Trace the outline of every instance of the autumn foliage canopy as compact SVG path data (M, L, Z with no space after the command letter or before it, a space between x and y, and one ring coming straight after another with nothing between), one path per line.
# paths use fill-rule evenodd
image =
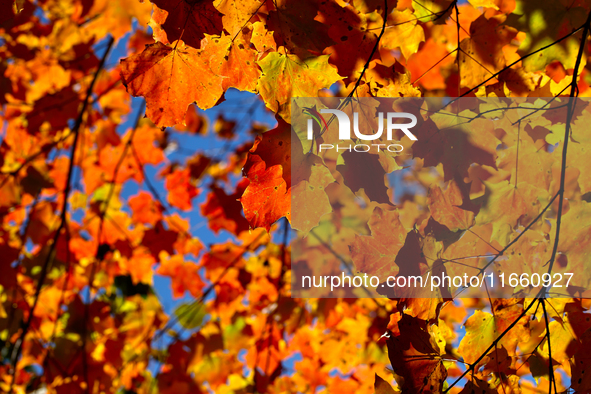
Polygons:
M565 297L517 292L510 298L470 298L419 293L407 297L355 298L292 298L292 246L296 239L307 244L304 261L335 266L347 263L353 273L398 274L403 259L429 271L438 265L450 272L487 267L521 273L573 272L581 283L591 284L591 190L591 109L583 99L591 94L590 42L591 2L586 0L38 0L0 0L0 391L9 393L400 393L591 393L591 304L580 291ZM466 124L452 127L443 115L423 111L415 140L396 135L404 151L364 155L363 163L346 152L322 155L316 145L333 139L336 121L326 125L309 147L291 130L304 113L292 98L316 98L323 106L350 111L383 111L377 98L413 99L425 111L428 97L447 97L447 110ZM370 166L370 177L358 171L360 164ZM482 126L494 116L499 127Z

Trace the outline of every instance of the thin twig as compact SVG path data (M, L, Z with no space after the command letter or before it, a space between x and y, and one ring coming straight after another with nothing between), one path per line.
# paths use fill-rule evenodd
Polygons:
M549 363L549 394L552 394L552 383L554 386L554 390L555 394L557 394L556 381L554 373L552 357L551 342L550 329L548 315L545 304L546 300L545 298L540 298L539 302L542 306L544 315L546 330L546 335L548 347Z
M74 170L75 156L79 135L79 131L84 119L84 115L89 104L95 84L109 54L114 42L114 38L110 36L107 48L100 62L93 78L87 90L85 98L73 128L74 140L71 147L68 173L65 186L63 201L60 217L60 223L56 231L44 263L41 269L34 296L34 300L29 312L27 319L23 321L21 334L17 342L17 346L13 354L11 362L12 376L9 393L11 392L15 382L16 376L17 363L21 353L24 341L32 322L43 284L45 281L49 268L53 263L57 243L62 230L66 224L67 220L68 202Z
M480 362L483 358L487 356L491 349L495 348L498 343L526 314L532 307L536 302L533 302L528 305L516 319L503 331L483 353L471 364L470 363L468 368L452 383L449 386L443 393L447 393L465 377L469 372L474 371L474 369ZM541 292L537 295L541 295L542 291Z
M85 384L87 393L92 385L88 381L88 364L86 348L88 333L88 324L91 300L91 294L94 288L93 284L97 266L101 262L104 257L104 248L101 240L104 228L104 220L114 193L117 176L127 154L133 142L134 136L138 128L144 109L143 103L139 109L135 119L133 128L116 165L110 183L110 189L101 209L99 229L97 233L97 249L95 255L95 260L91 266L87 289L86 301L84 304L84 311L82 345L80 350L82 353L82 360L84 379Z
M565 128L564 141L562 156L560 186L558 193L560 197L558 203L558 209L556 221L556 228L554 245L549 263L548 273L551 273L557 254L561 226L565 187L567 151L571 128L571 123L573 119L576 100L573 98L578 94L577 81L579 70L584 52L585 45L591 24L591 12L590 12L584 25L583 33L573 73L573 77L571 83L571 88Z
M356 82L354 87L347 97L349 98L353 97L353 96L361 82L365 73L369 66L373 57L379 46L380 41L385 31L386 26L387 22L388 12L388 7L387 0L384 0L384 5L385 9L384 10L383 23L381 31L371 52L363 68L359 77Z
M534 51L521 57L508 65L499 71L495 73L490 77L476 86L472 88L458 97L450 101L446 106L446 107L456 102L459 98L464 97L477 90L482 86L499 76L501 74L520 62L559 43L565 40L569 37L575 34L579 31L585 27L585 25L583 25L562 37L549 44Z

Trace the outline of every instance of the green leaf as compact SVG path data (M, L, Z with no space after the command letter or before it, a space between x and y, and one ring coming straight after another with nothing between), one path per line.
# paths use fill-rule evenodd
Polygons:
M206 312L204 307L201 303L197 306L189 303L185 303L180 305L175 309L174 314L177 318L180 325L187 329L194 329L200 326L205 318Z

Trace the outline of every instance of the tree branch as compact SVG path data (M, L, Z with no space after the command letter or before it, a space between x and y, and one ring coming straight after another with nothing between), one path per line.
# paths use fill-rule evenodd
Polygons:
M556 224L555 240L554 245L549 263L548 273L551 273L557 253L562 219L562 214L564 198L566 171L566 165L568 145L571 128L571 123L573 119L576 101L575 97L578 93L577 81L579 70L584 52L585 44L589 31L591 23L591 12L590 12L584 25L583 33L573 73L573 78L570 85L571 87L570 96L568 105L563 147L560 182L560 187L558 193L560 197L558 204L558 210Z
M67 223L68 200L71 189L71 184L73 176L76 149L80 132L80 128L83 122L84 116L90 101L95 84L109 54L114 42L114 38L110 36L107 48L100 62L93 78L86 92L86 96L72 130L74 136L74 140L71 147L68 171L64 192L63 203L60 216L60 223L56 231L46 258L41 270L34 296L34 300L29 312L27 319L23 322L21 334L18 339L15 351L13 353L11 362L12 376L9 392L11 392L15 382L17 365L18 360L20 356L25 338L29 330L39 298L43 284L47 276L48 270L53 263L57 243L62 230Z
M384 12L383 23L381 31L371 52L363 68L359 77L356 82L354 87L347 97L349 98L353 97L354 94L359 86L364 75L369 66L372 59L376 51L379 46L380 41L385 31L386 26L387 22L388 12L388 7L387 0L384 0L384 8L385 6Z
M495 348L498 343L526 314L532 307L536 303L532 302L523 311L493 342L472 364L469 364L469 368L451 384L449 386L443 393L447 393L465 377L469 372L474 370L474 369L485 356L494 348ZM537 295L539 296L543 290Z
M549 394L553 393L552 392L552 383L553 385L555 394L557 394L556 382L554 372L552 358L551 342L549 322L548 315L545 304L546 300L545 298L540 298L539 302L542 306L544 315L546 331L546 336L548 345L549 361Z

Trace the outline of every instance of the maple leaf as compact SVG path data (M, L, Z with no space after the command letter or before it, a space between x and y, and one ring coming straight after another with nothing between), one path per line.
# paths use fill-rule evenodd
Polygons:
M319 7L319 15L324 23L329 26L328 33L334 44L324 50L323 54L329 54L331 63L337 66L340 75L346 76L353 80L357 79L357 75L361 66L371 55L371 60L379 58L379 54L373 50L377 41L377 36L376 32L369 30L381 21L375 13L367 14L359 9L366 4L351 5L334 2L320 2ZM371 22L377 22L374 26Z
M337 171L341 173L343 177L345 185L355 193L362 189L370 200L380 203L386 204L390 204L390 198L387 193L388 189L385 185L384 180L386 173L379 159L378 155L367 153L357 153L346 151L341 155L345 163L337 165Z
M97 139L96 137L97 146L99 150L103 148L108 145L116 146L120 144L121 140L119 135L115 131L116 125L110 122L108 123L103 123L97 127Z
M153 0L152 3L156 6L154 10L150 24L154 31L154 35L157 41L167 44L181 39L189 46L199 49L201 41L205 36L205 34L215 35L219 35L223 29L222 22L222 15L214 6L213 2L208 0Z
M484 226L473 226L470 231L460 232L450 237L447 242L444 238L443 243L446 244L445 249L441 254L441 258L446 261L445 266L448 275L457 275L461 276L465 273L472 275L477 274L482 265L484 259L488 256L494 255L498 251L488 242L483 242L482 239L490 239L492 232L492 226L486 225ZM522 264L512 264L513 268L506 272L514 272L518 266L524 266ZM481 258L475 258L466 259L465 256L481 256ZM454 242L460 235L463 242ZM538 257L535 260L532 254L530 262L534 263ZM498 269L503 269L499 265ZM509 256L512 252L506 254ZM512 255L507 258L511 259Z
M151 124L151 122L147 121L148 124L142 124L138 127L133 139L132 142L136 156L141 164L151 164L156 165L166 160L160 143L163 136L162 132ZM131 131L128 131L125 136L129 138Z
M557 321L551 321L548 326L549 338L551 343L554 345L552 349L552 364L558 363L566 366L578 350L580 346L579 342L573 338L573 325L566 318L566 324L562 324ZM549 356L547 337L540 347L540 355L543 363L546 364L546 372L550 361Z
M448 181L458 174L464 176L472 163L478 163L496 168L496 161L497 155L496 148L498 141L492 133L494 127L490 121L481 119L476 119L468 125L460 123L459 119L445 114L435 114L423 123L419 122L413 132L418 140L412 146L413 156L424 159L425 166L435 166L439 163L443 163L444 181ZM455 154L461 150L462 154Z
M505 67L506 63L503 53L503 48L510 43L517 34L516 30L503 24L503 19L494 17L488 19L483 15L470 24L470 37L463 40L460 44L459 60L460 64L461 86L471 87L480 84L493 74L501 70Z
M526 215L530 206L540 209L542 204L538 200L538 195L526 194L525 188L516 187L505 181L492 184L485 183L486 187L485 195L481 199L482 203L480 212L476 218L476 224L487 224L492 223L493 227L493 232L490 239L497 239L506 244L506 238L504 233L511 232L521 217ZM533 214L528 215L534 218L537 212Z
M152 8L148 2L143 2L131 0L123 0L114 2L106 0L98 0L91 3L92 7L89 11L88 29L93 30L100 34L105 34L109 33L119 38L128 33L132 29L132 25L134 18L142 26L146 26L150 18Z
M588 275L585 267L589 257L589 250L585 247L591 239L591 227L588 220L591 214L591 204L583 201L573 201L570 205L570 209L563 217L564 223L561 231L569 235L560 239L558 245L558 251L566 258L564 266L559 268L562 272L576 272L572 286L577 286L585 288L591 279ZM555 239L553 234L551 240Z
M371 236L355 236L355 242L349 247L353 261L358 271L383 277L390 275L394 275L398 272L398 268L394 261L404 242L407 232L400 222L398 210L388 211L377 206L373 211L371 218L368 224L371 231Z
M54 204L48 203L40 204L40 205L30 216L30 220L33 226L33 230L29 234L31 241L36 244L42 244L48 241L52 234L52 223L55 218L54 212L56 208Z
M152 267L156 262L155 258L144 249L142 248L134 249L132 257L129 260L125 261L124 267L131 276L134 285L139 283L152 284Z
M306 181L311 177L313 165L321 162L320 157L310 154L304 154L301 142L292 130L291 126L278 116L277 121L277 127L262 134L257 135L243 168L243 173L248 173L250 168L253 164L258 162L258 158L253 161L252 157L257 156L266 163L267 167L271 167L277 165L281 165L282 169L282 176L285 181L288 190L294 185L302 181Z
M304 180L291 188L292 197L291 206L291 210L292 214L291 221L292 228L307 233L314 227L317 226L322 216L332 211L332 206L324 189L331 183L335 181L328 168L322 165L314 165L311 170L311 174L308 180Z
M380 43L381 47L390 50L399 49L405 58L407 59L418 50L420 43L424 41L425 37L423 29L409 9L400 12L396 9L387 16L388 22L391 27L387 29Z
M365 75L370 82L369 87L371 95L377 97L420 97L421 93L419 89L415 87L411 84L411 73L401 64L396 62L393 67L387 67L383 65L377 65L371 69L367 70Z
M407 62L407 66L413 81L417 83L427 90L434 90L446 88L445 80L442 74L441 69L454 61L450 56L446 57L449 53L444 44L429 37L421 48L421 50L409 57ZM429 61L434 58L443 59L432 66Z
M189 210L192 206L191 200L198 195L198 190L191 182L189 169L185 168L184 170L176 169L171 173L166 176L165 187L169 190L168 201L171 205L183 210Z
M319 89L328 88L334 83L342 79L335 68L329 65L327 56L309 57L305 59L300 59L292 54L282 55L276 52L272 52L257 62L261 68L263 73L257 84L257 89L264 100L267 107L281 116L285 121L290 122L291 117L290 110L291 106L290 102L292 97L312 97L317 96Z
M216 9L223 14L222 21L224 29L232 36L236 34L246 25L248 21L252 20L255 14L262 6L264 2L257 0L245 0L241 1L231 0L223 0L214 3Z
M439 341L428 329L425 321L402 313L401 319L397 323L397 331L387 340L388 356L396 374L404 378L401 388L403 392L414 393L440 393L447 375L447 371L443 364Z
M317 4L311 0L302 0L298 1L290 0L279 0L274 3L276 9L269 12L269 17L267 22L270 30L274 31L274 37L277 44L288 48L301 57L305 57L312 53L317 54L321 53L323 49L332 44L332 42L327 32L328 26L315 20L317 12Z
M567 159L568 166L582 169L581 170L578 176L578 182L581 189L581 193L584 194L591 191L591 173L581 168L580 167L589 153L589 147L591 144L591 139L585 131L590 113L586 110L581 116L577 118L573 127L572 135L573 143L569 145L569 149ZM559 138L550 138L556 135L549 135L547 138L549 142L553 143ZM563 136L558 139L562 140Z
M464 230L472 226L474 219L474 208L471 210L462 208L465 199L468 200L465 205L469 205L469 195L461 191L460 186L456 181L452 180L444 192L437 186L432 187L429 191L427 202L432 215L435 220L444 225L454 232L460 229Z
M171 254L175 253L173 246L178 236L178 233L172 230L166 230L160 220L153 228L145 232L142 241L154 256L158 257L161 251L165 251Z
M21 196L15 180L9 179L0 187L0 212L7 213L9 209L15 205L19 204Z
M162 219L162 215L163 209L157 201L154 201L150 194L146 192L140 192L139 194L130 198L129 205L133 212L132 219L140 223L149 224L154 225Z
M370 98L359 100L352 100L342 109L350 118L354 117L356 112L359 119L359 130L361 134L370 135L375 134L379 127L379 119L377 115L378 109L381 104L379 100ZM371 78L370 74L368 72L368 78ZM327 138L327 142L333 142ZM334 140L334 142L340 142L341 141ZM341 103L345 101L344 99Z
M236 37L225 35L221 37L212 37L208 36L203 40L204 56L208 56L210 65L212 70L215 74L223 76L222 85L224 91L231 87L244 91L255 92L258 80L261 74L260 70L256 66L257 52L249 46L250 35L242 34Z
M32 111L27 117L27 130L30 134L39 132L45 124L50 126L50 130L54 132L68 125L68 120L75 118L77 114L78 104L78 93L71 87L67 87L53 94L48 94L36 101Z
M251 42L257 50L258 52L263 53L270 51L276 51L277 47L273 37L273 32L267 30L265 25L261 22L253 22L253 28L251 38Z
M404 312L412 316L431 322L437 320L443 300L451 297L447 288L443 286L432 289L428 287L411 285L413 278L420 277L424 280L429 275L438 276L446 272L447 267L442 262L440 258L442 245L430 234L423 236L418 231L410 231L406 235L403 245L396 256L395 263L399 268L397 276L405 279L406 286L390 287L391 286L377 288L378 293L393 298L399 298L399 305L404 308Z
M158 42L147 46L142 53L121 60L121 75L127 89L133 96L145 96L147 108L146 115L158 126L172 126L183 122L189 105L195 101L200 108L205 109L214 106L222 94L222 79L212 71L208 61L195 49L185 45L182 41L178 41L171 47Z
M413 4L414 14L418 20L425 21L432 21L436 25L446 24L448 19L451 15L453 8L449 4L454 2L448 0L426 0L418 4Z
M508 352L509 355L514 355L518 343L529 339L529 331L527 328L527 318L520 315L523 309L521 305L515 304L495 311L494 315L487 312L477 310L465 323L466 333L460 344L458 351L463 357L466 362L473 363L499 336L514 321L521 316L519 321L498 343L499 346L503 346Z
M221 188L215 185L211 187L212 191L208 196L206 202L201 207L201 214L208 219L208 224L212 231L219 232L222 228L236 235L249 229L248 223L241 213L242 209L239 199L243 194L249 183L248 179L243 179L236 187L235 193L229 195Z
M587 370L589 353L591 350L591 330L587 330L581 338L581 346L577 352L575 353L572 365L572 379L571 388L579 392L587 391L591 389L591 380L589 376L591 376L584 371Z
M205 286L198 272L199 268L197 264L191 262L185 261L181 255L175 255L171 256L166 252L164 251L159 254L160 266L156 272L161 275L170 277L172 282L172 292L174 298L178 298L183 296L187 290L194 297L198 297L201 295L203 287Z
M240 200L243 207L245 216L252 228L263 227L268 231L271 225L279 219L285 216L290 221L290 215L291 189L288 190L285 180L282 178L283 170L280 165L275 165L268 168L265 162L258 155L250 155L251 165L246 175L250 182L248 186L245 190Z
M278 118L278 123L277 127L262 134L257 136L250 150L250 153L244 166L243 172L248 173L249 169L252 165L251 159L254 153L269 167L277 165L281 165L283 169L283 174L282 176L285 181L288 188L291 188L291 181L292 171L291 167L294 160L292 157L292 141L296 141L292 137L291 126L282 119ZM301 160L295 159L296 164ZM256 159L255 163L260 160Z

